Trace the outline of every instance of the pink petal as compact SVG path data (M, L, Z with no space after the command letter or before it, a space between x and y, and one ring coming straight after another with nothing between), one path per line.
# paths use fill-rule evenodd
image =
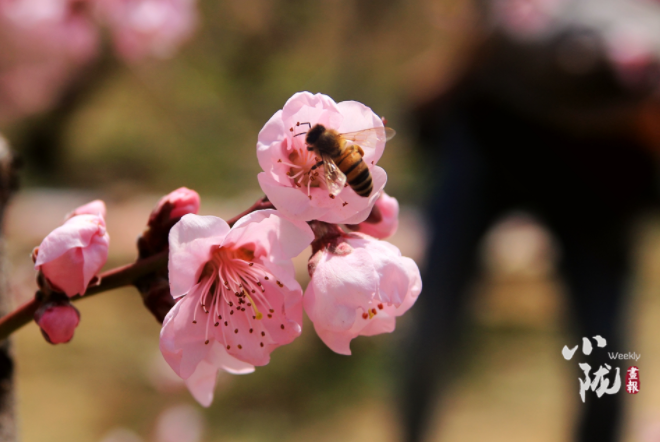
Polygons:
M380 222L374 223L363 222L358 225L357 231L379 239L385 239L395 234L398 227L399 205L397 199L388 195L383 191L375 204L379 211L382 218Z
M305 295L305 310L315 326L327 330L338 331L349 330L355 321L357 308L367 305L378 288L378 276L374 268L370 254L364 249L354 249L349 255L341 256L324 253L313 275ZM311 287L314 295L307 296Z
M387 181L387 173L381 168L377 166L371 168L373 184L373 189L371 194L367 199L358 195L350 188L346 188L338 195L345 201L349 203L345 206L341 206L341 202L339 202L340 206L327 211L321 217L315 218L325 222L336 224L357 224L365 220L369 215L372 208L379 196L379 192L384 188Z
M396 319L390 316L386 316L381 309L377 316L368 321L368 324L358 333L362 336L372 336L384 333L392 333L395 329L396 323Z
M228 355L225 349L217 342L213 342L209 351L207 359L200 361L192 375L184 381L186 385L193 396L202 406L207 407L213 402L214 392L218 371L221 368L233 374L246 374L254 372L254 367L238 360Z
M422 289L422 281L419 269L414 260L406 257L402 257L403 264L407 270L410 284L409 287L408 292L402 304L398 307L396 316L399 316L406 312L416 301Z
M84 293L86 289L86 283L83 272L84 260L82 248L77 247L68 250L63 254L51 261L45 263L40 266L41 271L53 287L62 291L70 297L75 295Z
M262 171L257 177L260 185L263 191L276 208L286 216L291 219L306 221L317 219L327 211L323 209L312 205L308 197L297 188L284 186L274 181L274 179Z
M268 256L275 260L289 260L299 255L314 239L314 235L307 222L287 219L283 217L275 210L262 210L250 213L239 220L233 227L231 231L225 238L223 245L233 244L239 247L244 244L254 243L257 248L255 252L257 256Z
M336 103L329 96L322 94L312 94L308 92L300 92L293 95L285 104L282 110L282 119L286 129L287 126L297 128L296 123L301 123L322 124L329 128L337 129L341 125L343 118Z
M105 234L104 221L100 217L93 215L79 215L68 220L61 226L52 231L41 243L35 264L35 269L47 262L57 258L69 250L69 249L87 247L95 236Z
M94 237L89 246L82 249L84 263L83 268L83 280L86 287L95 275L96 276L107 261L109 244L109 236L107 233L102 236L98 235Z
M161 350L166 360L177 374L185 380L192 375L198 363L206 357L210 347L205 344L206 318L194 315L195 309L199 304L201 293L201 287L197 284L186 297L182 298L168 314L161 331ZM192 322L196 319L197 323ZM180 356L177 354L181 351Z
M346 101L336 104L343 117L342 123L338 130L341 133L353 132L378 127L383 127L383 123L380 117L375 114L370 108L361 103L354 101ZM375 148L363 147L365 154L363 158L369 164L372 162L377 163L383 154L385 146L385 142L379 142Z
M282 153L282 143L285 142L285 128L281 117L283 112L279 110L269 120L259 133L257 145L257 155L258 161L261 167L265 172L269 172L276 163Z
M173 206L168 219L173 220L179 218L187 214L197 214L200 207L200 199L199 194L195 191L185 187L181 187L162 197L153 211L150 217L150 224L152 219L157 217L159 212L167 202Z
M67 215L65 219L69 219L75 216L86 214L99 216L102 218L106 218L106 208L105 203L101 200L95 200L91 202L79 207Z
M261 320L253 318L253 314L228 314L225 309L222 313L223 320L218 327L214 327L214 336L216 340L227 346L227 352L234 357L251 365L260 366L268 364L271 352L278 347L291 342L300 335L302 316L297 323L296 318L292 318L289 311L286 307L287 299L293 295L301 302L301 291L290 293L288 289L278 287L274 281L270 280L263 283L268 304L266 306L257 296L253 297L253 301L263 316Z
M43 333L45 333L50 343L54 344L67 343L73 338L75 330L78 325L80 320L80 316L77 310L71 305L55 305L46 309L40 315L37 322Z
M379 288L377 296L381 301L399 306L403 301L409 289L409 283L408 270L404 264L399 249L393 245L385 241L376 240L369 237L361 238L350 238L346 241L354 247L362 247L369 252L379 277Z
M315 323L315 330L317 334L326 345L333 351L339 354L347 355L351 355L350 344L351 340L355 337L349 331L339 332L326 330L316 326Z
M187 293L194 284L198 281L204 265L210 258L210 252L212 245L220 245L230 229L227 223L222 219L211 216L201 216L193 214L186 214L170 231L169 238L170 250L168 266L171 292L173 297L177 298Z

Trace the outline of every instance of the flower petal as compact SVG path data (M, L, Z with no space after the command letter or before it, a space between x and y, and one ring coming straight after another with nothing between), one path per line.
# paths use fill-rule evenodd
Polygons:
M173 297L177 298L187 293L198 280L204 265L210 258L210 252L212 245L220 245L230 229L227 223L222 219L211 216L201 216L193 214L187 214L170 230L169 239L170 254L168 266L171 292Z
M84 261L82 248L74 248L69 250L57 258L42 265L40 269L49 282L54 288L59 290L71 297L85 292L86 286L82 270L84 265Z
M337 128L340 133L354 132L367 129L384 127L383 123L380 117L375 114L370 108L361 103L354 101L344 101L336 104L343 117L342 124ZM367 163L372 164L371 162L377 163L383 154L386 142L382 141L377 143L375 148L363 146L362 147L365 154L363 158Z
M35 264L35 269L44 263L56 259L70 249L74 248L87 247L95 236L99 234L105 234L105 223L101 217L94 215L78 215L68 220L61 226L52 231L41 243Z
M322 208L316 207L312 205L307 195L296 188L284 186L274 181L274 179L264 172L260 172L257 176L260 186L269 199L277 209L289 218L304 221L308 221L313 219L317 219L327 211Z
M223 244L240 246L247 243L254 243L257 247L254 253L258 256L268 256L275 260L289 260L299 255L314 239L314 235L308 224L303 221L295 221L283 217L275 210L270 209L252 212L236 222L231 231L225 238Z
M372 208L379 196L379 192L384 188L387 181L387 175L383 168L376 166L371 168L373 184L373 189L371 194L367 199L356 194L352 189L346 188L340 195L348 204L340 209L336 209L328 212L318 219L325 222L337 224L357 224L365 220L371 212Z
M366 306L378 289L378 276L374 268L370 254L365 249L354 249L349 255L341 256L324 253L319 262L305 294L305 310L312 321L317 326L326 330L337 331L349 330L355 321L357 308ZM311 286L315 295L308 300L307 294Z

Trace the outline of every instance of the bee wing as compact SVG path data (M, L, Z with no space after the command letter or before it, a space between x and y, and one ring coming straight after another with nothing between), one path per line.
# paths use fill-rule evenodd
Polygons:
M342 191L346 183L346 175L340 170L338 168L332 159L326 154L321 154L324 168L324 176L327 187L331 195L336 196Z
M377 127L353 132L344 133L340 134L341 137L352 142L360 147L375 148L378 143L388 141L394 137L396 133L394 129L387 127Z

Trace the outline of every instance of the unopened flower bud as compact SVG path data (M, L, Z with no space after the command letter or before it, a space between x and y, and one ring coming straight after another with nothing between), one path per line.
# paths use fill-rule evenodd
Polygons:
M91 202L79 207L70 213L66 215L65 219L67 220L79 215L96 215L105 218L106 214L106 208L105 203L101 200L95 200Z
M109 236L106 231L104 219L102 215L105 211L104 204L100 201L96 201L75 210L64 224L51 232L33 253L36 254L35 269L39 270L49 285L49 290L66 293L68 296L83 295L88 286L106 262L108 254ZM100 210L95 214L89 214L86 210L91 207L95 210ZM81 209L85 211L81 214L76 214Z
M145 258L166 250L168 246L168 236L171 228L179 221L181 217L187 214L197 214L200 206L200 198L197 192L188 188L182 187L165 196L159 201L156 207L152 212L147 223L147 227L141 236L138 240L138 247L141 258Z
M80 315L77 309L69 302L68 298L61 296L56 296L51 299L43 303L35 313L34 318L39 326L44 337L51 344L67 343L73 338L74 332L80 321Z
M396 231L398 227L399 204L396 198L389 196L383 191L381 195L375 204L369 217L363 222L359 224L346 226L350 229L380 239L385 239L393 235Z
M195 191L185 187L181 187L165 196L160 200L156 208L152 212L148 223L151 228L153 223L167 215L166 220L178 220L183 216L190 213L197 214L200 206L200 199L199 194Z

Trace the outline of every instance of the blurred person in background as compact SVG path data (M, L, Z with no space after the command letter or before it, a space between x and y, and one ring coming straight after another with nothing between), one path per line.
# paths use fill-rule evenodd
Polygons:
M416 106L416 120L426 159L439 176L427 205L431 236L424 279L424 291L414 312L418 320L406 346L402 409L406 442L422 441L439 392L452 379L451 370L470 281L474 275L479 242L492 223L513 209L524 209L545 224L555 235L561 251L559 270L567 287L574 328L569 348L582 342L581 337L604 336L607 347L573 359L576 377L585 377L577 362L588 362L594 372L605 363L613 367L609 377L620 367L623 384L626 368L607 358L607 351L626 352L625 331L620 322L626 304L627 284L631 275L631 225L642 209L658 205L656 155L660 146L660 2L621 0L493 0L478 2L484 32L466 68L449 89ZM579 403L574 441L619 441L625 385L617 394L601 396L588 390L585 404Z

